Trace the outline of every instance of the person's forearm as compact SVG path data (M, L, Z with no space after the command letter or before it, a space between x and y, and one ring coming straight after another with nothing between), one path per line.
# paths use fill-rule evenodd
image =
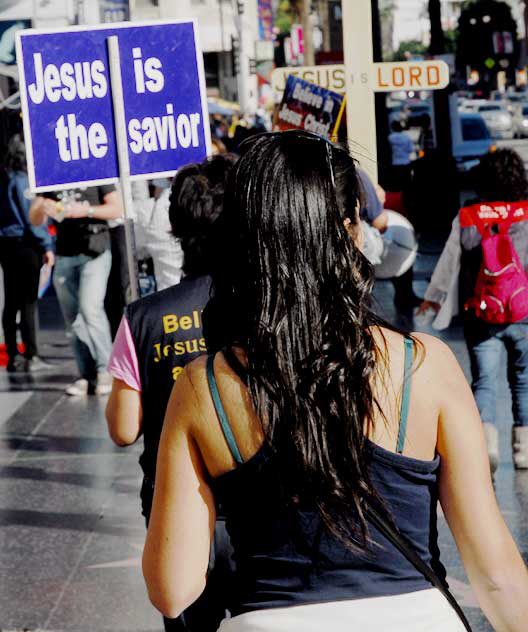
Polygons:
M93 214L90 215L95 219L104 220L116 219L122 217L122 210L120 206L116 204L103 204L101 205L91 207ZM87 217L88 215L88 211L87 209Z
M526 623L528 619L528 572L520 555L515 551L513 555L514 560L509 564L507 564L492 576L476 578L471 582L474 586L477 597L482 609L496 632L523 632L526 628Z
M384 210L370 223L375 228L381 233L383 233L387 230L388 224L388 213Z
M528 585L523 587L510 579L499 585L490 586L486 591L478 591L477 595L483 611L496 632L525 632L528 619Z
M43 210L41 198L36 198L31 205L29 211L29 220L32 225L37 226L41 226L47 218L45 211Z

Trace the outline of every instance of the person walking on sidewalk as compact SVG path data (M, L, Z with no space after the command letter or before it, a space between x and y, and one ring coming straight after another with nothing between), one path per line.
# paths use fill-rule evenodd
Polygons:
M528 469L528 318L500 324L487 322L471 300L475 293L483 256L481 231L475 214L483 213L482 225L487 223L495 232L505 220L508 224L507 231L524 270L528 274L528 181L521 156L511 149L501 149L484 157L476 171L476 186L477 198L468 206L462 209L453 222L451 233L438 262L425 295L425 300L419 310L420 315L429 310L440 313L438 329L448 327L451 316L461 312L463 316L465 341L469 352L472 377L472 388L484 426L491 471L495 472L499 463L499 434L497 428L499 374L503 365L503 355L506 351L508 382L511 394L513 419L512 436L512 456L515 469ZM512 289L520 296L525 296L525 291L521 287ZM517 208L507 211L508 204ZM511 215L515 215L519 221L513 221Z
M53 267L54 257L51 238L45 226L31 226L29 219L30 201L26 162L25 145L20 135L14 135L8 143L5 166L0 173L0 181L2 204L0 210L0 265L3 269L4 283L4 306L2 321L8 357L7 372L32 372L53 367L39 358L37 344L37 325L36 312L40 272L43 263ZM17 342L17 314L20 314L20 332L25 348L23 357L18 353Z
M391 146L392 158L392 168L391 172L392 178L392 183L391 190L407 192L411 179L412 160L416 157L416 151L415 146L409 135L405 132L399 120L391 122L391 132L388 137L389 142Z
M111 264L110 236L107 220L122 217L121 197L112 184L94 187L37 195L29 211L31 223L38 226L52 219L57 232L55 272L53 282L65 321L73 336L73 349L80 377L66 389L66 393L73 396L92 394L108 394L111 389L111 378L107 371L111 342L110 326L104 307L104 301Z
M143 570L151 600L167 616L175 617L199 596L205 586L217 503L223 507L237 562L230 609L234 617L222 622L219 632L349 632L356 629L372 632L461 632L469 628L446 589L437 541L437 504L439 499L480 605L496 630L525 632L528 615L528 572L496 504L479 416L465 377L449 348L431 336L405 334L383 323L370 310L372 283L370 267L359 249L358 190L354 161L346 151L313 134L298 130L259 135L247 141L227 183L224 210L215 230L213 296L203 316L209 354L188 364L174 385L160 438L152 512L143 555Z
M106 413L110 435L116 444L121 446L133 444L142 434L144 439L144 450L139 461L144 474L141 491L142 511L148 525L150 517L155 480L157 451L167 404L173 387L187 363L206 351L202 330L202 312L210 296L211 280L209 275L214 264L211 245L213 225L222 212L223 196L226 177L236 159L232 154L216 156L201 163L187 165L178 171L171 190L170 203L167 213L173 239L181 240L184 278L177 284L127 305L116 337L109 364L109 371L113 378L112 390L107 405ZM215 632L225 613L227 601L225 576L219 572L220 565L209 574L208 588L200 600L176 620L165 619L165 630L171 631ZM217 529L217 541L226 541L227 537L220 525Z

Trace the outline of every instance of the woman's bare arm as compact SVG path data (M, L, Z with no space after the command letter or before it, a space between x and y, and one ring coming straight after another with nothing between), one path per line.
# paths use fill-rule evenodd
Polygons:
M482 609L495 629L500 632L520 632L526 629L528 618L528 574L523 560L498 508L492 484L482 424L474 399L464 374L448 347L434 338L428 337L426 348L437 368L435 383L431 385L440 396L440 412L437 449L441 457L440 486L440 499L443 510L456 542L464 566Z
M214 499L207 481L207 474L197 445L192 435L193 420L199 415L198 402L186 369L175 383L167 410L158 453L154 499L147 537L143 555L143 572L151 601L165 616L176 617L201 594L205 586L210 547L216 518Z
M125 446L133 444L141 436L143 416L141 397L141 393L127 385L124 381L114 378L112 384L112 390L109 397L106 409L106 416L110 436L115 443L120 446Z

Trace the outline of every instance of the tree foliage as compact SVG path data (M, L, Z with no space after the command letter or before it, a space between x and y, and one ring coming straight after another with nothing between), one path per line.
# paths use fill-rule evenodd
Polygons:
M300 20L300 16L302 0L280 0L278 4L276 15L275 24L282 33L290 33L292 24Z
M393 61L405 61L411 56L422 56L427 54L427 48L421 41L417 40L405 40L400 42L398 49L394 52Z
M499 0L474 0L465 5L461 13L458 24L457 53L457 64L462 68L469 66L478 70L488 69L491 59L495 64L494 71L508 68L512 72L518 60L519 54L519 47L517 37L517 26L512 14L510 6L506 2ZM494 34L500 34L510 32L514 47L513 53L497 52L494 46Z

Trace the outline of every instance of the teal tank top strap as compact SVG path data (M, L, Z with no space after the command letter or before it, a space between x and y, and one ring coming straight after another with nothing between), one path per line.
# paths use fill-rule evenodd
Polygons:
M410 398L413 357L413 339L404 338L404 342L405 346L404 371L401 406L398 436L397 441L396 452L400 454L403 452L405 442L408 418Z
M206 366L208 385L217 416L223 433L229 449L237 465L243 464L243 460L234 436L220 396L214 372L214 360L215 354L210 354L207 359L207 366Z

